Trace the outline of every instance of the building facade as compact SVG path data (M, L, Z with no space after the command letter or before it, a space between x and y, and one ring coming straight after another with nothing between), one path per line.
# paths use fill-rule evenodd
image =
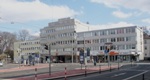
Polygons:
M150 60L150 35L149 35L145 33L144 36L144 54L145 58L144 56L145 60Z
M74 19L66 18L62 18L64 19L59 19L58 21L49 23L48 26L47 26L40 30L40 41L42 48L41 56L46 62L49 58L49 53L50 53L52 62L53 61L60 62L79 62L80 58L79 56L80 54L80 49L84 49L84 50L86 54L86 49L89 48L90 50L90 55L92 56L96 56L97 60L103 61L101 60L107 59L106 55L104 51L105 50L105 46L113 46L113 47L110 51L110 60L113 61L120 59L124 61L129 61L134 60L138 61L139 60L143 60L144 58L144 54L143 56L144 50L143 45L144 47L143 34L143 30L136 26L122 27L118 28L104 29L95 30L91 30L91 27L88 25L80 22ZM44 49L44 45L47 44L50 48L50 52L49 51ZM90 61L92 58L94 57L90 57ZM115 53L117 54L112 54Z
M40 46L41 48L40 41L41 40L31 40L29 41L25 41L15 42L14 45L14 62L19 63L25 63L26 64L29 60L29 56L31 56L32 55L35 61L36 60L38 59L39 60L41 50ZM20 61L22 62L19 62Z
M144 51L143 46L144 46L143 39L143 30L136 26L130 26L128 27L113 28L109 29L95 30L90 31L82 32L77 33L78 37L77 38L78 48L84 48L86 50L88 48L90 48L91 56L95 56L99 59L97 60L104 61L106 59L107 61L107 53L105 53L106 45L107 47L110 46L111 48L111 50L109 50L110 60L113 61L117 61L119 59L123 61L129 61L133 60L136 61L143 60L144 58L144 54L143 56Z
M77 60L76 47L77 47L76 42L76 35L78 32L87 31L89 29L88 25L82 23L74 19L66 18L62 18L64 19L59 19L59 20L55 22L49 23L47 27L45 27L39 31L41 32L40 37L41 38L40 41L42 46L46 44L49 45L50 45L51 49L50 54L51 52L52 58L50 58L54 61L61 62L75 62ZM48 50L44 50L43 48L41 55L43 59L47 61L49 59Z

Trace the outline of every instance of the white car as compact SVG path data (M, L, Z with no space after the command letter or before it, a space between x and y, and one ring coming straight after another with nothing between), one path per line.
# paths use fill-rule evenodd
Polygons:
M0 62L0 67L3 67L3 62Z

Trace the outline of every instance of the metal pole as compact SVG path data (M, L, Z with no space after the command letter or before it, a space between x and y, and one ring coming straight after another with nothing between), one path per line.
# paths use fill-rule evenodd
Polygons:
M145 80L144 75L143 73L142 78L142 80Z
M87 68L86 70L87 66L85 64L85 78L87 75Z
M72 39L72 64L73 62L73 38L74 34L73 32Z
M108 55L108 66L110 66L110 59L109 52L107 53Z
M118 69L119 71L120 63L119 65L120 60L120 56L119 53L120 55L119 51L119 47L117 48L118 50Z
M50 43L48 49L49 47L48 51L49 49L49 75L51 75L51 45Z
M99 73L101 73L101 65L99 65Z
M87 54L85 52L86 51L85 48L85 36L82 38L84 38L84 64L87 65Z

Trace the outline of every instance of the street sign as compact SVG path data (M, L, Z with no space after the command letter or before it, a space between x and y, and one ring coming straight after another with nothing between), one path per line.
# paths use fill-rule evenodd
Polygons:
M108 50L105 49L104 52L106 54L108 54Z
M80 51L80 61L82 65L84 61L84 50L82 48Z

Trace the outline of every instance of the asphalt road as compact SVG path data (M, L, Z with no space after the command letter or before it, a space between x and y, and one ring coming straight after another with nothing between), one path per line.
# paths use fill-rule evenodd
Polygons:
M139 64L136 66L129 67L129 66L126 68L124 68L122 69L109 72L107 72L99 74L97 73L98 74L87 75L86 77L82 76L78 77L72 77L67 80L150 80L150 64Z

